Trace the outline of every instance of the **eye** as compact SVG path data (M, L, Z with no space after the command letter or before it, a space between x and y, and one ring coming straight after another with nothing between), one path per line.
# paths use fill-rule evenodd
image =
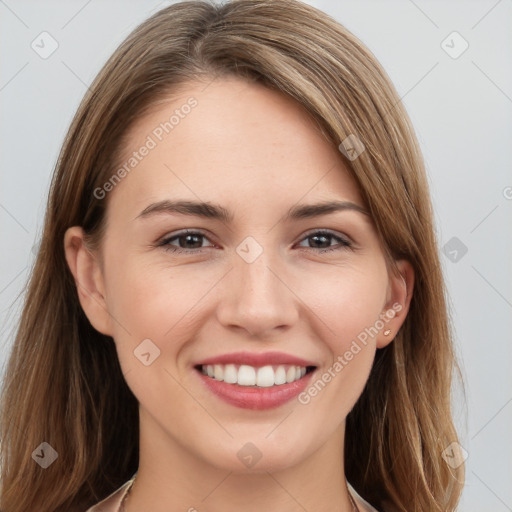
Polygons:
M184 252L188 252L199 253L203 251L197 249L203 248L202 241L207 239L203 233L196 231L187 230L162 239L157 245L164 248L166 250L179 253ZM174 245L176 242L178 246Z
M162 247L166 250L176 253L192 253L196 254L204 252L200 249L207 247L214 247L214 245L204 246L203 241L208 239L205 234L198 231L186 230L167 237L158 242L157 246ZM302 239L304 242L308 240L314 244L305 248L316 249L316 252L322 253L349 248L352 248L352 244L348 239L325 230L319 230L312 232ZM332 245L333 241L338 243Z
M317 253L318 252L323 253L338 250L342 250L348 248L352 248L352 243L348 239L325 230L318 230L307 235L303 240L308 240L313 241L314 247L309 247L313 249L318 249ZM331 243L333 241L337 241L338 243L332 247ZM323 246L318 248L318 245Z

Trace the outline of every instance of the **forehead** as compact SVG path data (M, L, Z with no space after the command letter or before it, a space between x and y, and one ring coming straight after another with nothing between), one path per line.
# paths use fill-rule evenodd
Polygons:
M134 124L127 135L119 167L124 166L128 171L110 195L113 204L122 203L123 208L142 209L147 202L177 197L230 204L235 208L275 208L308 199L346 199L362 204L358 188L337 149L326 140L310 116L294 100L264 86L235 78L210 80L183 84L178 91L153 106L152 110Z

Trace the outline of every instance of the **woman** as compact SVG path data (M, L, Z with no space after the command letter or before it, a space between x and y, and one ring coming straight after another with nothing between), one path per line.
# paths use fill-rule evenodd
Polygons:
M37 511L243 510L454 511L462 488L463 465L454 470L442 460L442 451L457 439L450 412L450 382L455 366L427 183L422 159L410 122L389 79L369 51L346 29L320 11L296 1L239 0L216 6L203 2L183 2L162 10L139 26L117 50L94 81L69 130L52 183L43 236L7 372L2 401L2 486L0 509L10 512Z

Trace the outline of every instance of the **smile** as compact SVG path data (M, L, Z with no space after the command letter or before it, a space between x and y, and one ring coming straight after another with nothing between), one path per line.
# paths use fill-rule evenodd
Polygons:
M240 386L265 388L283 385L297 381L315 368L311 366L306 367L294 365L268 365L260 367L256 367L248 365L224 364L216 364L214 365L199 365L202 374L219 381Z
M198 361L193 367L194 371L207 391L213 396L230 405L240 408L256 410L270 409L281 406L297 397L310 383L317 366L311 361L280 352L255 353L246 351L226 354Z

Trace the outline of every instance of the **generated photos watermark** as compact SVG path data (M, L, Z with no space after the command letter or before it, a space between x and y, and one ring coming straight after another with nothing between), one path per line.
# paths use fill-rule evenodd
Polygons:
M178 108L174 110L174 114L170 116L168 120L161 123L152 130L138 150L133 152L132 154L102 186L94 189L93 194L96 199L101 200L105 198L108 192L111 192L115 187L124 178L135 168L136 168L143 159L151 153L164 138L176 128L180 123L198 104L197 98L191 97L186 100L188 101Z
M315 382L310 385L306 390L299 394L298 400L301 404L306 405L324 389L328 383L332 381L354 358L362 349L361 345L366 346L369 340L377 336L391 319L395 317L397 313L403 309L402 305L398 303L394 303L391 309L389 309L371 326L366 328L357 335L356 339L352 340L350 347L341 355L338 356L332 366L320 375Z

